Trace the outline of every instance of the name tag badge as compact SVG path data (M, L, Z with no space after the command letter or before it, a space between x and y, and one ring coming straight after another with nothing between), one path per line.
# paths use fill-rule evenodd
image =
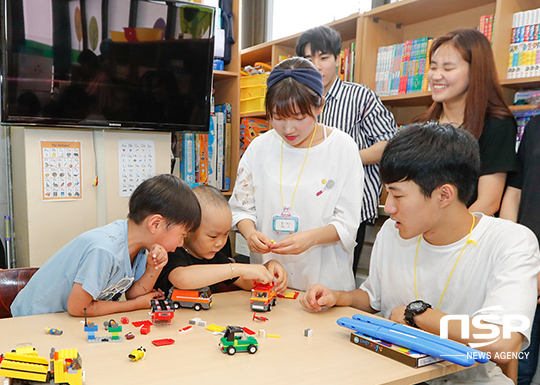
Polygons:
M278 234L282 232L287 232L290 234L298 232L299 222L299 216L292 215L285 217L282 215L277 215L277 214L273 216L273 230Z

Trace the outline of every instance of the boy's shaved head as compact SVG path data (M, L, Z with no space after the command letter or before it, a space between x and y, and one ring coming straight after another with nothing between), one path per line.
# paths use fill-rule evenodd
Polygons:
M224 195L216 188L212 186L206 185L194 187L193 191L197 198L201 207L202 208L210 205L216 208L229 208L228 202Z

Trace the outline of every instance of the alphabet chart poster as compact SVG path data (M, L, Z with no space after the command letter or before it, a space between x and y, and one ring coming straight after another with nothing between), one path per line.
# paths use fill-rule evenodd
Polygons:
M42 200L47 201L70 200L78 200L82 199L82 191L81 182L82 178L81 157L81 142L75 141L58 142L46 141L41 141L42 186Z
M155 175L155 144L153 140L119 140L119 191L120 197L130 197L135 188L143 181Z

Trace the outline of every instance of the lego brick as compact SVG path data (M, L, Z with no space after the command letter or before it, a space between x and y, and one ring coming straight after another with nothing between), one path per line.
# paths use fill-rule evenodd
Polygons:
M36 355L32 354L23 354L11 352L7 352L4 358L9 360L25 362L32 363L48 365L49 362L46 358L37 356L37 353Z
M162 346L171 345L175 343L175 340L170 338L166 338L162 339L152 340L152 343L156 346Z

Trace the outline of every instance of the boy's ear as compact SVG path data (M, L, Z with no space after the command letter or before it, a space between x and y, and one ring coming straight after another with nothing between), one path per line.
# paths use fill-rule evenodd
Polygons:
M457 192L456 187L450 184L445 184L439 187L439 203L442 209L448 206L457 196Z
M166 222L163 216L159 214L153 214L148 217L147 226L149 231L153 234L161 227L165 227L166 226Z

